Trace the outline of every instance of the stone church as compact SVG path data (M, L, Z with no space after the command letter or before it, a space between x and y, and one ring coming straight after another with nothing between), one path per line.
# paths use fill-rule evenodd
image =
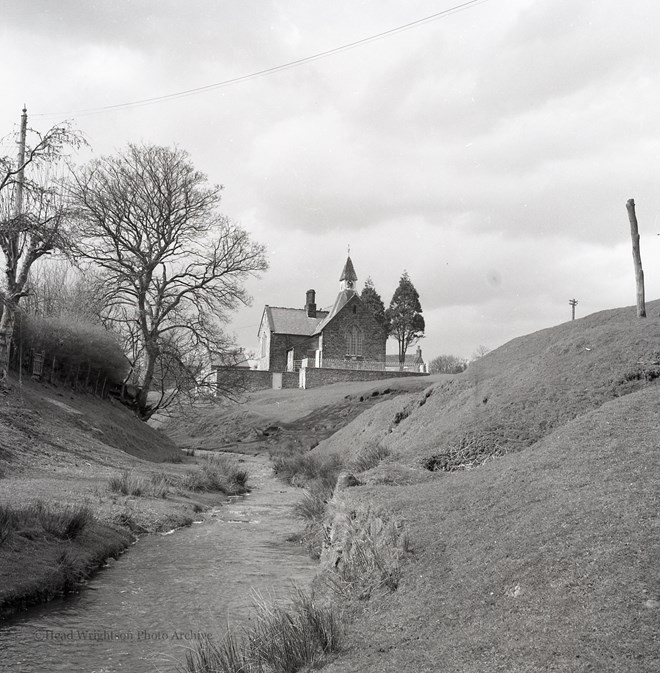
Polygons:
M370 308L363 303L355 288L357 277L353 264L349 255L340 277L340 290L332 307L328 310L318 310L314 289L307 290L304 308L292 308L265 306L258 334L259 344L257 354L258 369L276 372L295 371L306 357L308 367L345 369L358 368L384 369L386 358L386 336L376 321Z

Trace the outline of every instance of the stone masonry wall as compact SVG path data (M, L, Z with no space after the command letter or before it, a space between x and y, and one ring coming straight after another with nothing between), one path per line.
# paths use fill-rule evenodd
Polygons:
M286 372L287 368L287 350L294 347L294 360L301 360L307 356L308 351L316 350L318 346L318 337L313 338L308 336L300 335L272 334L270 341L270 370L274 372Z
M352 326L357 325L363 332L363 342L362 359L385 362L386 346L386 338L383 334L371 311L356 295L350 299L347 303L323 331L323 359L336 360L344 360L347 354L346 337Z
M415 376L427 376L429 375L415 372L403 372L367 371L340 369L310 368L306 368L300 370L300 379L306 389L313 388L340 382L363 381L379 380Z

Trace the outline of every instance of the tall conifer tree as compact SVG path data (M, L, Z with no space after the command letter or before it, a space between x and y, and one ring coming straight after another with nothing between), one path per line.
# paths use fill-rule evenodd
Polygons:
M380 295L376 290L372 279L368 276L361 294L361 299L363 303L369 307L373 314L376 321L382 329L386 339L389 334L390 327L384 304Z
M399 361L400 369L404 366L406 352L409 346L413 345L424 336L425 325L418 293L411 281L406 271L404 271L386 314L390 322L389 334L397 340L399 347Z

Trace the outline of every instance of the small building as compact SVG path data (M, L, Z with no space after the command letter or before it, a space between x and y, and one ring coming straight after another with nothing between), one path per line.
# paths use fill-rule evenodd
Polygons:
M339 292L332 306L326 310L317 309L315 289L306 290L304 308L265 306L258 333L257 369L275 372L296 371L304 359L309 367L324 368L385 370L387 336L376 320L370 308L363 303L355 288L357 277L353 264L349 255L341 273Z
M401 368L398 354L390 355L389 353L386 357L386 371L403 371L424 373L428 373L428 365L424 360L421 347L417 346L416 352L411 354L406 352L403 368Z

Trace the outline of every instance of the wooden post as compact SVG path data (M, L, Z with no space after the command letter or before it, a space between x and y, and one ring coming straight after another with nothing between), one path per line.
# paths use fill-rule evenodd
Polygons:
M641 260L638 227L635 209L634 199L627 200L626 206L630 222L633 254L636 281L637 307L637 318L646 317L644 283L644 277Z
M572 308L572 319L574 322L575 318L575 308L578 303L579 302L575 299L572 299L568 301Z

